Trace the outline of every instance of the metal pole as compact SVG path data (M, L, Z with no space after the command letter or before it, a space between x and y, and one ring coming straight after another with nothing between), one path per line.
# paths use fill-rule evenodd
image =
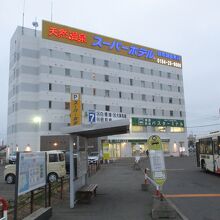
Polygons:
M17 213L18 207L17 209L18 203L18 187L19 171L19 162L20 152L17 152L16 155L16 175L15 180L16 178L15 185L15 194L14 209L14 220L17 220Z
M70 208L74 208L75 202L75 192L74 177L74 163L73 159L74 161L73 154L73 136L74 135L70 134L69 143L70 159L69 157L70 161L70 180L69 178L70 184L69 182L70 188Z
M33 205L34 195L34 191L32 189L31 194L31 207L30 210L32 214L33 212Z
M89 184L88 183L88 139L89 138L85 137L85 145L86 159L86 168L87 166L85 177L85 185Z

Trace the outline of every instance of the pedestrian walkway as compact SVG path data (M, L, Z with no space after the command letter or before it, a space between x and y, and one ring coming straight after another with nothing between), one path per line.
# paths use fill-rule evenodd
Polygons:
M131 220L147 220L151 219L152 197L152 192L145 191L141 191L141 184L144 183L144 176L142 170L134 170L132 166L134 162L134 158L126 159L121 159L109 164L103 164L98 172L94 175L89 178L89 183L98 183L97 197L93 198L90 204L78 204L72 209L69 208L69 199L68 195L63 201L53 207L53 215L51 219L56 220L68 220L72 219L77 220Z

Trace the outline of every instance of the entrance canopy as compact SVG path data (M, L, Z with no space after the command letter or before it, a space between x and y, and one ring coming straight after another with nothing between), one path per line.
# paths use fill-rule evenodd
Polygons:
M95 124L87 124L74 126L68 127L63 128L62 131L63 133L68 134L77 135L88 138L92 138L106 136L121 134L124 134L129 132L129 126L130 124L129 119L125 119L121 120L117 120L108 122L106 122Z
M73 136L80 136L85 138L85 148L87 152L88 146L87 138L96 138L98 137L114 135L128 133L129 131L129 127L130 123L128 119L124 119L122 120L118 120L107 122L100 123L96 124L78 125L76 126L66 127L62 129L62 132L70 135L70 140L69 144L70 148L70 155L74 154L73 153ZM81 160L80 175L75 181L74 176L74 169L73 157L70 157L70 208L74 208L75 202L75 194L78 188L75 188L80 186L82 186L87 184L88 172L87 174L88 161L87 157L85 157ZM77 184L74 182L78 180ZM77 146L79 145L77 142Z

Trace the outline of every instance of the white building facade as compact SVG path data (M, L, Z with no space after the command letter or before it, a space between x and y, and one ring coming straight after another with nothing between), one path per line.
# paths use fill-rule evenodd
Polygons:
M129 134L106 137L103 143L108 144L112 157L124 157L134 155L135 145L139 145L143 153L147 148L146 141L153 134L159 135L162 140L164 152L170 155L178 156L185 148L187 152L187 141L186 120L181 56L137 45L76 29L48 22L47 21L42 32L26 28L18 27L11 39L9 77L8 114L8 131L7 142L12 151L23 150L29 145L33 151L40 149L40 137L50 135L62 135L61 128L70 125L70 99L71 93L80 93L82 100L82 123L89 123L89 115L91 111L95 113L94 123L125 118L129 118L131 122Z

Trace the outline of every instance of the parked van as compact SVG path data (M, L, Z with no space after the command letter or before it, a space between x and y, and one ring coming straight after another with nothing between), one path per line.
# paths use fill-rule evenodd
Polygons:
M58 180L58 178L62 177L66 175L65 161L65 157L64 152L60 151L46 151L47 155L47 178L48 182L54 182ZM16 171L16 166L15 164L11 165L13 164L5 166L4 174L4 178L7 183L10 184L15 183Z

